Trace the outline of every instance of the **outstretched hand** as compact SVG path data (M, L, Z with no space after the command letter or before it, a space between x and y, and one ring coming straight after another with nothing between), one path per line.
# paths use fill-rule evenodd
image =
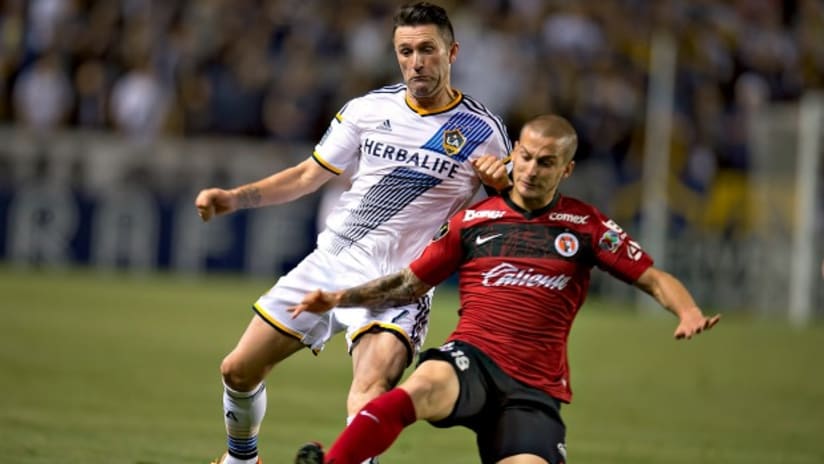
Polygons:
M721 315L717 315L710 317L705 316L699 311L698 313L692 314L681 319L679 324L675 331L674 336L677 339L691 339L692 337L709 330L719 322Z
M486 154L472 161L472 165L482 183L500 192L513 184L510 179L503 160L491 155Z
M236 202L233 195L229 191L216 188L205 189L200 191L196 198L195 203L199 217L205 222L209 221L213 217L217 215L226 214L230 213L237 209Z
M287 308L287 311L291 313L293 319L303 312L322 313L332 309L337 303L337 293L325 292L319 289L306 294L300 304Z

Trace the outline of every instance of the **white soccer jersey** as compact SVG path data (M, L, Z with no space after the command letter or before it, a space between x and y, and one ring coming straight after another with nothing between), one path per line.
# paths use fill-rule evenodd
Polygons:
M406 100L406 85L398 84L379 89L350 101L341 109L316 147L313 156L318 163L335 174L340 174L353 163L358 163L351 188L343 193L337 206L328 216L325 229L318 237L318 247L334 255L346 255L373 267L367 274L383 275L400 270L416 258L442 224L472 199L481 184L471 165L471 161L487 153L508 161L511 145L502 120L477 101L459 92L457 98L446 107L433 111L426 111L415 107Z

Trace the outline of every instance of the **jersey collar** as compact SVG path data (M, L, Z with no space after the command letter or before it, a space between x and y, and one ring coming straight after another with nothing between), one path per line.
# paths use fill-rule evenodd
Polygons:
M405 96L405 101L408 107L420 115L424 116L442 113L450 110L457 106L463 100L463 94L458 89L452 88L455 93L455 98L444 106L442 107L431 109L424 109L412 103L407 93Z
M502 197L509 207L529 220L533 219L542 215L553 209L557 204L561 195L557 192L556 192L551 202L538 210L528 211L522 208L513 202L510 197L509 192L502 193Z

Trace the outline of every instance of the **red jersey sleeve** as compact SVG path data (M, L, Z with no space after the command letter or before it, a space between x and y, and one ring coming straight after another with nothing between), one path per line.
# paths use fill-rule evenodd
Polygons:
M598 213L599 219L595 226L593 239L596 263L602 269L614 276L628 283L632 284L640 277L643 272L653 265L653 259L643 250L639 244L635 241L616 223L602 214Z
M430 285L434 286L442 282L458 269L464 257L464 252L461 239L461 223L462 213L458 213L448 222L444 224L419 257L410 264L411 271L420 279Z

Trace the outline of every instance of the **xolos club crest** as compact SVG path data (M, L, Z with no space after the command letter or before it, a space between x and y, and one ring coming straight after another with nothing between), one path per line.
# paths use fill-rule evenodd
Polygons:
M571 257L577 253L579 249L579 242L576 236L567 232L563 232L556 237L554 243L556 251L563 257Z
M457 155L465 144L466 140L465 136L461 132L459 128L447 130L445 129L443 139L443 147L447 155L452 156Z

